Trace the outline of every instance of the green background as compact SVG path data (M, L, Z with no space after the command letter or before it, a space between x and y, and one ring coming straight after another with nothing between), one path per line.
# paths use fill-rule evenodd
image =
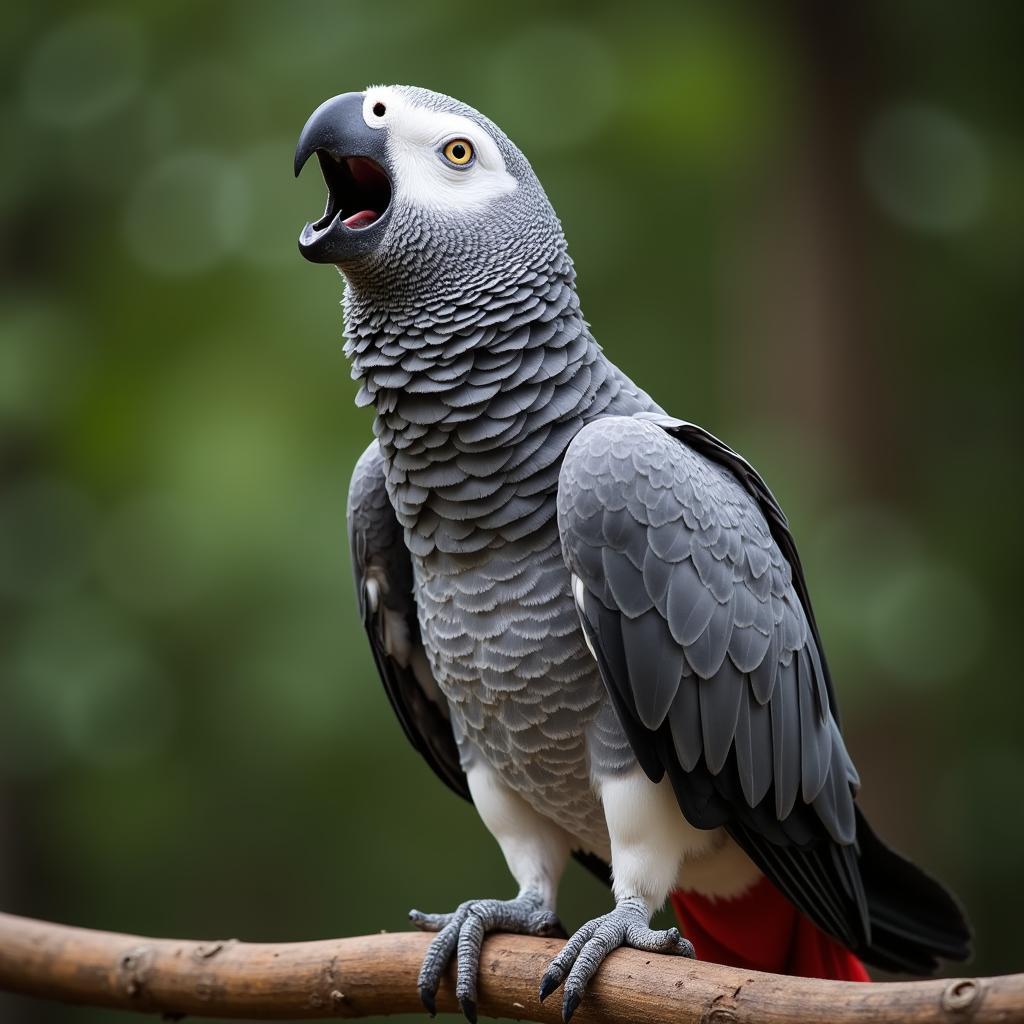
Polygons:
M655 4L310 3L18 4L5 11L0 53L0 886L3 909L82 925L160 935L291 940L402 929L409 906L441 911L466 898L512 892L500 855L471 810L446 791L405 743L377 681L355 612L343 523L348 473L371 433L342 357L338 275L297 256L296 233L323 205L316 173L292 180L292 146L308 113L326 96L378 82L409 82L451 93L490 114L526 151L562 218L579 271L583 308L609 354L668 408L731 441L761 469L793 520L863 783L862 802L888 836L958 890L978 929L976 974L1021 970L1024 743L1020 678L1020 393L1024 208L1019 3ZM601 887L571 867L561 909L570 925L607 908ZM0 998L3 1022L91 1022L111 1016Z

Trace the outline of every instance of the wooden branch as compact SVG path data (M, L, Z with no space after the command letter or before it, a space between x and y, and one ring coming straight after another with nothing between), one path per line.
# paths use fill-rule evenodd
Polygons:
M0 989L75 1004L160 1013L173 1020L191 1014L209 1017L264 1019L358 1018L370 1015L422 1011L416 989L417 970L431 936L414 933L383 934L326 941L274 944L156 939L82 929L0 914ZM984 1024L1024 1020L1024 974L987 978L875 984L822 981L773 975L619 949L602 966L575 1017L582 1024L805 1024L859 1022L914 1024ZM560 941L499 934L486 939L481 964L479 1013L556 1024L560 1021L560 995L556 993L542 1005L537 998L539 979ZM451 971L438 994L438 1009L457 1012Z

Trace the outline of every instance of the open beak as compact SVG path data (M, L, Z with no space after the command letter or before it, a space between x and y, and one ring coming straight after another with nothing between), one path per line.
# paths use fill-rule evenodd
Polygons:
M384 128L370 128L363 118L363 93L346 93L327 100L310 116L299 138L295 156L295 175L299 174L311 155L315 152L329 193L323 216L304 227L299 238L299 251L311 262L345 264L373 251L383 234L390 212L392 186Z

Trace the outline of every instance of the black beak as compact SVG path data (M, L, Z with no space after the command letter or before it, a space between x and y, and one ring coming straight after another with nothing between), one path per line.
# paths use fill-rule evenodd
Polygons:
M328 191L327 205L323 217L312 223L307 223L299 238L299 251L311 262L346 264L373 251L383 235L390 212L392 181L385 139L386 128L369 127L363 116L364 94L346 93L325 101L309 118L299 138L295 156L295 173L297 177L313 152L317 155Z

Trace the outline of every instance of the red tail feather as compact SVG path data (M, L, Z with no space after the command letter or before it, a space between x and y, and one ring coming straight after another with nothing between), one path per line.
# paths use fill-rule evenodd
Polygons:
M675 890L670 898L685 935L693 943L698 959L759 971L807 977L854 981L871 981L860 959L823 932L793 906L765 877L750 889L735 899L713 899L692 891Z

